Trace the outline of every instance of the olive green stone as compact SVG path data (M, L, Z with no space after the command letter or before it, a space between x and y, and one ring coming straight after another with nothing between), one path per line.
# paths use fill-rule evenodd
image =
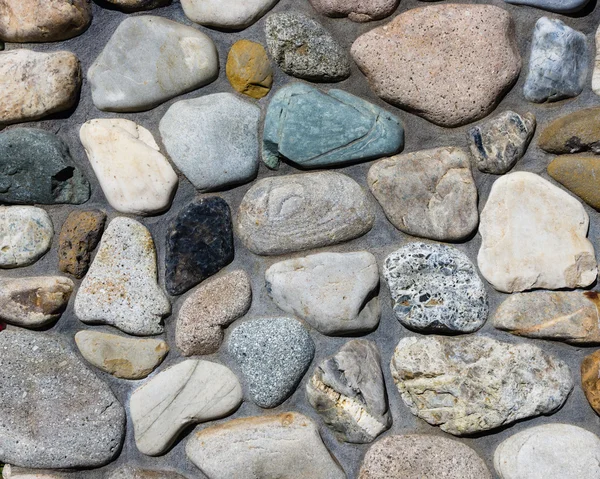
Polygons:
M538 146L545 151L558 154L565 153L574 153L588 151L595 153L600 153L600 107L579 110L554 121L542 131L538 141Z
M551 162L547 168L549 175L587 203L596 209L600 210L600 157L581 155L564 155L556 158Z

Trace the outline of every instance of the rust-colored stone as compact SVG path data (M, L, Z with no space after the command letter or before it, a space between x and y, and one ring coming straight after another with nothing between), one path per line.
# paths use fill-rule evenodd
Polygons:
M582 387L588 401L593 409L600 415L600 350L599 350L585 357L582 363L581 368Z
M265 50L261 44L246 40L239 40L232 47L229 53L226 68L226 74L233 88L239 92L254 98L259 99L267 95L271 88L273 81L273 74L269 60Z
M96 210L89 211L76 211L71 213L63 225L59 239L59 269L64 272L70 274L79 279L83 277L89 268L91 253L97 246L103 232L106 219L106 215L102 211Z

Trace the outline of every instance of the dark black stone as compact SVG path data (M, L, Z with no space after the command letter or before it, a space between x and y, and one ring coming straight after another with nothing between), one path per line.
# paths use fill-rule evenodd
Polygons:
M226 202L219 197L198 198L182 210L172 222L169 227L166 245L166 272L165 279L167 292L172 295L180 295L219 271L234 259L234 250L232 224L230 210Z

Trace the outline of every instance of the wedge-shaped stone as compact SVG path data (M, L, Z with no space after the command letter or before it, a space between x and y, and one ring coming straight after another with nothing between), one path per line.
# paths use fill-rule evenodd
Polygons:
M558 118L549 124L541 133L538 140L538 146L542 149L550 153L560 154L585 152L589 151L596 154L600 153L600 107L579 110L564 116Z
M39 277L17 278L0 278L0 319L8 323L27 328L37 328L45 326L58 319L66 307L74 287L73 282L68 278L57 276L43 276Z
M404 146L404 132L400 119L377 106L342 90L331 90L325 93L304 83L294 83L280 89L271 100L266 114L264 130L262 159L269 168L278 168L281 159L288 159L292 164L305 169L344 165L395 154Z
M336 244L361 236L370 230L374 222L373 208L362 187L348 176L334 172L318 172L312 173L266 178L255 183L245 195L240 205L237 217L237 232L248 249L254 253L261 255L278 255Z
M102 52L88 71L87 76L92 88L92 98L96 107L105 111L131 112L148 110L176 96L198 88L216 79L218 72L218 55L215 45L207 35L195 29L161 17L146 15L126 18L118 27Z
M165 294L157 283L156 253L153 240L147 228L131 218L119 217L111 221L104 234L100 246L88 273L79 288L75 302L75 313L81 321L91 324L103 323L112 325L129 334L144 335L159 334L164 330L160 320L171 312L170 304Z
M111 206L121 213L144 215L160 213L169 208L178 183L178 177L166 158L160 153L160 149L149 131L132 121L123 119L95 119L87 122L81 127L80 138L90 162L106 197Z
M380 354L375 343L364 340L352 340L347 343L333 356L322 362L316 369L306 387L307 400L315 409L340 440L352 443L369 443L391 426L392 420L388 405L387 394L380 364L381 360Z
M194 434L186 445L186 455L209 479L232 479L278 478L295 479L345 479L346 475L322 442L316 425L307 417L298 413L290 412L272 416L249 417L232 420L216 426L209 427Z
M448 433L459 436L472 434L497 428L521 419L552 413L562 406L574 386L568 366L563 362L530 343L510 344L501 342L482 336L448 337L404 337L395 349L391 364L392 375L404 402L413 414Z
M242 387L233 372L223 365L206 361L189 359L162 371L132 393L130 403L130 413L134 428L137 447L142 453L155 456L164 453L174 442L186 426L224 417L233 412L242 402Z
M493 185L486 204L482 212L479 231L483 240L478 255L478 265L483 276L499 291L514 292L540 288L552 289L584 287L593 283L597 275L597 266L593 246L587 238L589 218L583 207L575 198L536 174L525 172L517 172L500 177Z
M354 253L321 253L301 258L292 259L276 263L267 269L265 277L267 291L279 308L304 320L323 334L338 335L362 333L374 330L379 323L381 308L378 296L379 274L375 257L369 252L358 252Z
M125 411L106 384L99 380L62 341L50 334L20 330L5 330L0 335L0 418L0 462L24 467L49 468L99 467L111 461L119 453L125 432Z

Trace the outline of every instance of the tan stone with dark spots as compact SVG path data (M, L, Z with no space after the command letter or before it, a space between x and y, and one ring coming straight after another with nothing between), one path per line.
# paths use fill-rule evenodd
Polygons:
M93 210L89 211L74 211L67 218L62 227L59 239L59 269L64 272L72 275L78 279L81 279L87 271L89 266L92 252L96 247L100 240L106 219L105 213L99 210Z
M585 357L581 365L581 371L582 387L586 397L592 408L600 415L600 350L599 350Z
M547 170L550 176L560 183L595 209L600 209L600 157L580 155L566 155L555 158L548 166Z
M546 127L542 132L538 140L538 146L545 151L558 154L571 153L590 151L594 153L600 153L600 107L579 110L555 120Z
M269 59L264 48L261 44L247 40L239 40L232 47L229 53L226 66L226 73L229 81L234 89L253 98L260 99L268 94L273 83L273 73Z
M150 10L156 8L162 7L171 4L171 0L106 0L106 2L125 12L141 11Z

